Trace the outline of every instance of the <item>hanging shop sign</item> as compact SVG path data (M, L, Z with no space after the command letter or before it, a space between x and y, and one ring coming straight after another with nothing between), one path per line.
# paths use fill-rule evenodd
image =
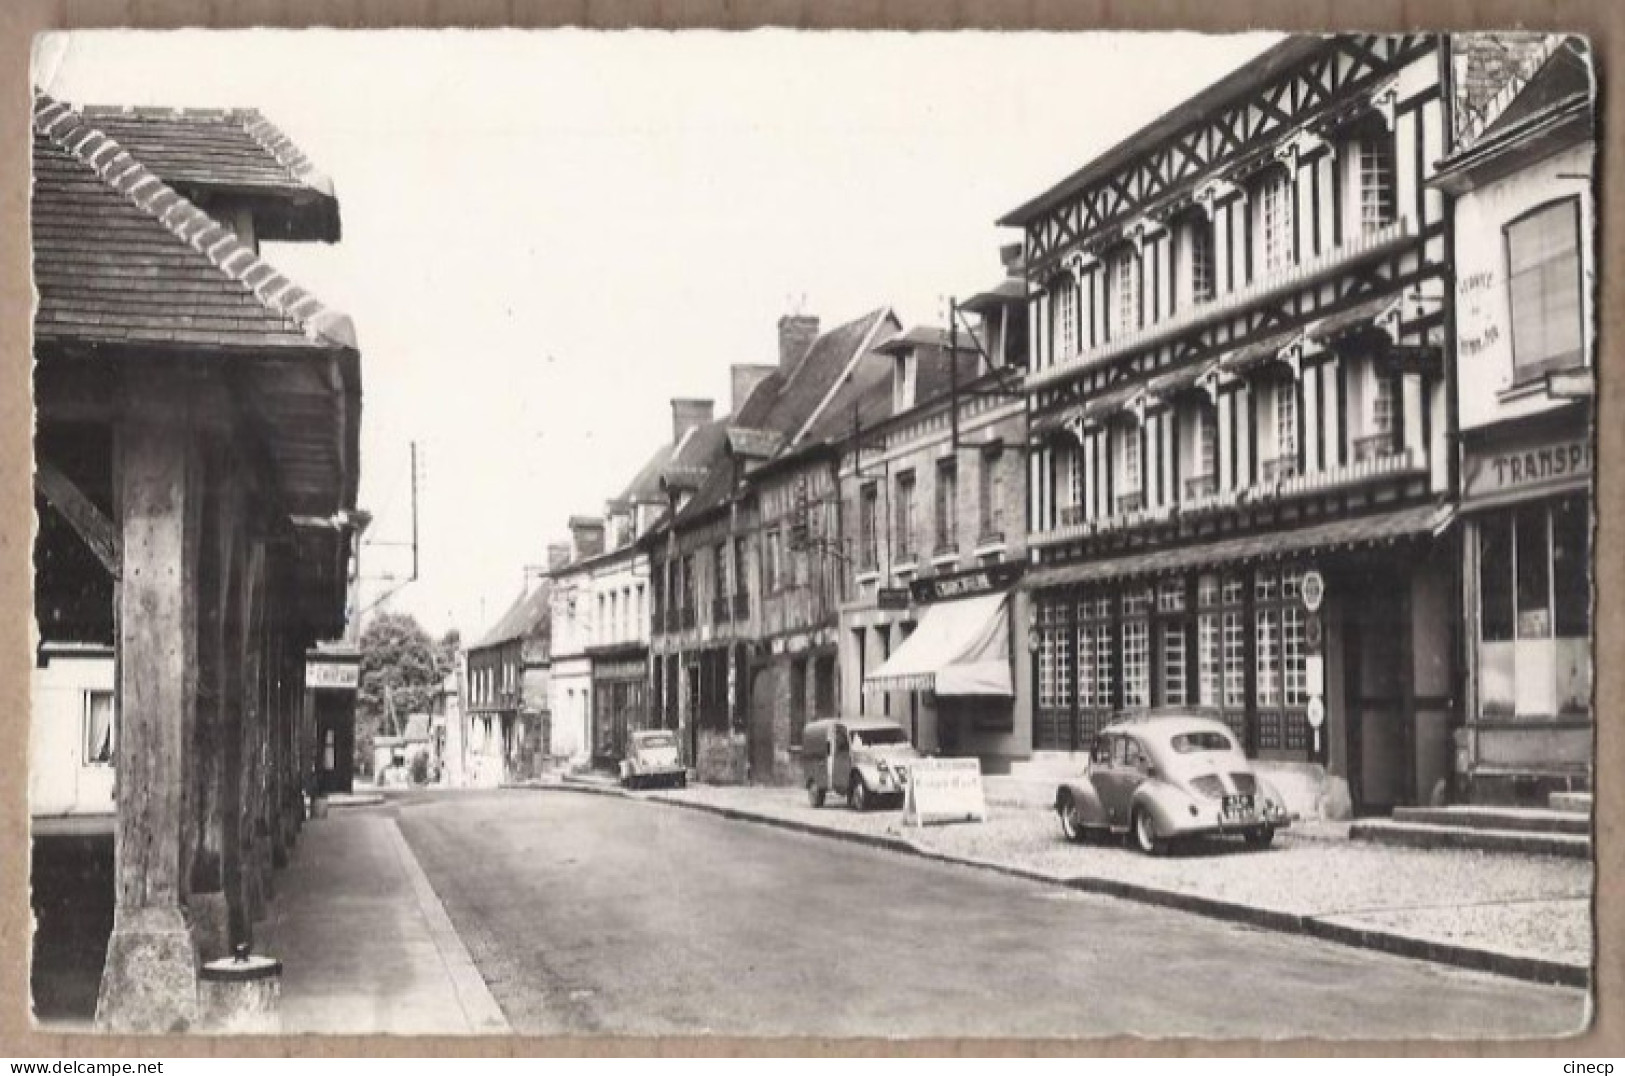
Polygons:
M916 603L926 603L998 592L1006 590L1020 578L1024 566L1023 562L1004 562L966 571L944 574L916 580L910 584L909 594Z
M935 823L985 821L987 814L979 761L975 758L936 758L918 760L909 764L907 789L905 797L904 822L920 826Z
M1322 605L1325 595L1325 584L1324 577L1318 569L1310 569L1304 573L1300 585L1300 596L1306 610L1311 613L1318 612Z

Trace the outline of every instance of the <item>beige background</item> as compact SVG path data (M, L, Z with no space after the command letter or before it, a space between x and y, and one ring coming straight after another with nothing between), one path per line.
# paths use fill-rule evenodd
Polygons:
M1609 76L1625 45L1625 4L1610 0L1472 2L1468 0L1255 0L1251 3L1205 0L1046 2L1042 0L880 0L816 3L806 0L601 0L339 0L8 0L0 9L0 173L0 453L0 628L0 1055L57 1057L394 1055L657 1054L993 1054L1256 1055L1482 1054L1569 1057L1625 1055L1625 934L1618 885L1625 872L1625 846L1618 838L1625 796L1610 778L1625 757L1625 736L1616 722L1625 664L1605 657L1625 652L1622 616L1621 498L1622 402L1613 347L1622 330L1621 213L1625 211L1625 183L1599 186L1601 291L1597 574L1598 854L1596 1022L1582 1038L1513 1043L1157 1041L1130 1039L921 1041L514 1038L500 1039L288 1039L128 1038L34 1033L28 1019L27 780L28 669L31 663L31 418L29 336L32 304L27 239L30 38L38 30L79 27L426 26L705 27L739 29L768 25L814 29L1144 29L1281 30L1532 29L1582 32L1591 37L1601 79L1602 175L1607 176L1621 148L1625 87Z

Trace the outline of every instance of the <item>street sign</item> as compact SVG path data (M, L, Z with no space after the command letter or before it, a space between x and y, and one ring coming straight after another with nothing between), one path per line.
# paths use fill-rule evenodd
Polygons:
M903 821L918 826L940 822L985 821L987 815L979 760L974 758L940 758L914 761L908 765L908 778Z
M323 661L307 660L306 671L306 687L310 689L344 690L355 691L359 683L359 659L352 661Z
M1300 586L1300 595L1305 609L1311 613L1318 612L1322 605L1325 594L1325 580L1318 569L1309 569L1302 578Z
M1318 730L1325 723L1326 711L1324 700L1322 696L1317 695L1310 698L1306 712L1306 718L1311 728Z

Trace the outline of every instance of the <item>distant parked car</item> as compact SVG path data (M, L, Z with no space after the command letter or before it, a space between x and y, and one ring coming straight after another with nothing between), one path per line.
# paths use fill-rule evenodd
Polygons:
M1277 831L1291 824L1283 797L1258 775L1228 727L1220 721L1195 715L1164 714L1121 721L1108 726L1097 737L1086 772L1060 784L1054 805L1064 833L1070 841L1083 842L1093 836L1128 835L1135 847L1148 854L1157 854L1182 837L1240 835L1250 847L1268 847Z
M620 779L623 787L638 788L658 784L686 787L687 772L679 757L676 734L668 730L641 730L630 733L624 757L620 764Z
M844 795L852 809L866 811L883 799L901 805L906 790L910 763L921 757L909 741L906 731L895 722L871 718L841 718L813 721L804 728L802 748L806 794L812 807L821 807L828 792Z

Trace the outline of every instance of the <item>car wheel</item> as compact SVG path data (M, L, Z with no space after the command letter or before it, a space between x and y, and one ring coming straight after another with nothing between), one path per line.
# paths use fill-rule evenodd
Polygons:
M1081 824L1076 803L1069 795L1058 804L1057 811L1063 833L1066 839L1073 843L1085 843L1088 835L1085 827Z
M1133 841L1137 849L1146 855L1158 855L1166 847L1156 832L1154 820L1149 811L1142 808L1134 812L1131 829Z
M1261 850L1269 847L1272 843L1275 836L1275 828L1271 826L1264 826L1257 830L1247 832L1244 837L1246 844L1250 847Z
M817 785L815 781L808 781L806 787L807 794L809 805L814 808L821 808L825 800L825 790Z
M869 795L862 777L855 776L849 791L849 803L852 809L861 812L866 811L869 806Z

